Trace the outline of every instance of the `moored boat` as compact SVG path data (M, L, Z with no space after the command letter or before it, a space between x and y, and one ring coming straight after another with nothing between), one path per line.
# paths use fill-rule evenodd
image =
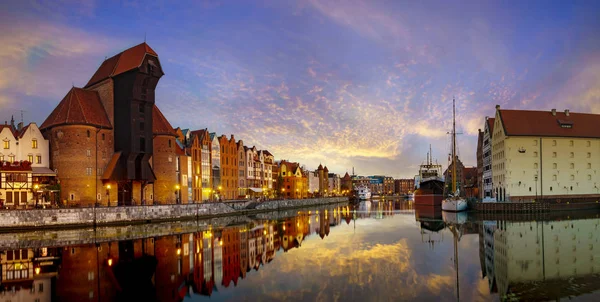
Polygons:
M440 207L442 202L444 189L444 182L441 176L442 174L442 166L436 163L433 163L431 152L431 146L430 151L427 156L427 160L425 164L420 165L418 180L414 183L417 183L417 189L413 192L415 205Z
M362 185L356 188L356 194L360 200L367 200L371 198L371 193L370 189L366 186L364 185Z
M458 212L467 210L467 201L460 196L460 191L457 187L457 177L456 168L457 164L456 145L456 136L455 113L455 102L453 98L453 119L452 142L452 159L451 163L452 167L452 191L448 195L446 199L442 200L442 210L452 212Z

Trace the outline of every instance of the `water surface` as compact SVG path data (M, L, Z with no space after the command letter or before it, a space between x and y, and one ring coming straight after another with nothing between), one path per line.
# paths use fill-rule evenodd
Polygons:
M53 246L48 238L28 239L21 249L2 250L2 272L0 301L131 301L280 301L387 301L410 300L429 301L550 300L567 298L588 301L600 300L600 259L594 255L599 247L598 213L569 213L540 217L445 216L425 209L414 210L409 201L384 201L299 211L295 216L277 220L267 220L248 217L245 222L232 225L205 225L194 232L119 241L101 241L91 244L73 239L71 245ZM54 237L68 236L58 232Z

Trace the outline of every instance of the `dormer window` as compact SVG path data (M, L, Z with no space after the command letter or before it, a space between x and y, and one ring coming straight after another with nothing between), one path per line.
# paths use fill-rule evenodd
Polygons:
M562 120L558 120L558 122L561 128L571 128L573 127L573 123L572 121Z

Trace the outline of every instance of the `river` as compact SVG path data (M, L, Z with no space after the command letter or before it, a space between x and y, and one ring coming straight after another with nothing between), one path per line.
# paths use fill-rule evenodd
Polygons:
M499 217L468 214L450 216L415 208L409 201L379 201L299 210L289 217L272 219L267 216L246 217L242 219L198 222L194 225L162 224L155 227L156 234L129 228L129 236L119 237L123 232L119 227L79 230L2 234L0 301L213 301L397 301L401 300L442 301L552 300L569 298L574 300L593 301L600 299L600 256L596 256L600 237L598 212L565 212L542 216L518 215ZM100 235L111 234L115 240ZM8 245L9 238L18 238Z

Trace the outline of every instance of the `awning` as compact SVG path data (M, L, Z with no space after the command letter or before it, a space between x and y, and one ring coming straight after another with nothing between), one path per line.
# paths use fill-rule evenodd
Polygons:
M32 167L32 175L35 176L56 176L56 172L46 167Z
M263 191L262 188L249 188L250 190L257 193L261 193Z
M106 167L106 168L103 174L102 179L107 180L111 179L111 177L118 161L120 157L121 153L120 151L116 152L115 152L111 158L111 159Z

